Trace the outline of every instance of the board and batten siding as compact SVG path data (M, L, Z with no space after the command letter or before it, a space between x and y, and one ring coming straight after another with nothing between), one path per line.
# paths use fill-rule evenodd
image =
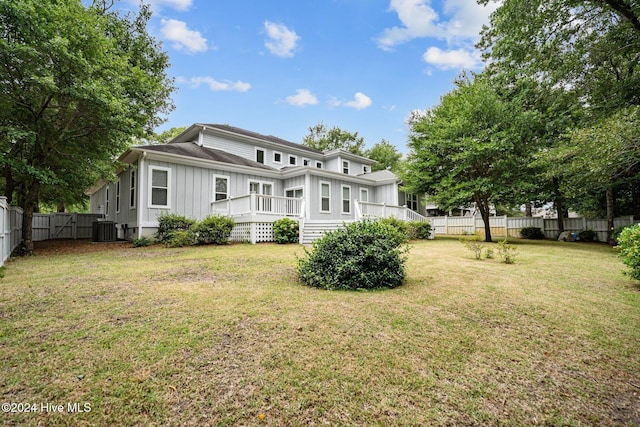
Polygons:
M309 219L313 220L338 221L349 221L355 219L355 209L354 200L359 198L359 192L361 187L365 187L360 184L337 179L333 179L320 176L310 175L310 194L308 200ZM330 212L321 212L321 183L328 183L330 186ZM342 213L342 190L343 186L349 186L351 189L351 210L349 214Z

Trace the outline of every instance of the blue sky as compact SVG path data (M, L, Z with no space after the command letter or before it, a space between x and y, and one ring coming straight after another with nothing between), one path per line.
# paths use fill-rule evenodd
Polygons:
M478 52L474 48L480 28L496 5L478 6L474 0L148 0L154 12L149 28L150 33L161 41L171 60L170 75L175 78L177 90L172 97L176 107L158 131L198 123L223 123L301 143L309 127L321 122L330 127L336 126L363 136L368 148L384 138L405 152L407 136L406 119L412 110L434 107L445 93L451 90L453 79L464 69L479 71L482 67ZM134 7L138 2L126 0L119 5Z

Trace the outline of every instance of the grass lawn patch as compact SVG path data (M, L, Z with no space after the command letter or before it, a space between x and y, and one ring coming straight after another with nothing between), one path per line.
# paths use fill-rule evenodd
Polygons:
M0 391L2 402L37 403L37 412L0 414L2 425L450 425L640 425L640 288L626 276L614 250L605 245L515 240L519 259L511 266L494 259L478 261L455 238L411 242L405 284L392 290L372 292L334 292L305 287L296 281L296 255L303 255L302 246L273 244L212 246L167 249L161 246L133 248L128 245L50 244L35 256L10 261L0 282ZM70 414L68 403L89 404L90 411ZM63 413L41 410L45 403L65 406Z

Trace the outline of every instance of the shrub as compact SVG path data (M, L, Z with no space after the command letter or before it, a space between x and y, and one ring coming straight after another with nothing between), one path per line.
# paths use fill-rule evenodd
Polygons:
M493 259L494 257L494 249L489 247L485 248L485 257L488 259Z
M520 237L524 239L535 240L541 240L545 239L545 234L543 233L541 228L537 227L525 227L520 230Z
M365 220L346 225L341 229L327 233L312 244L312 251L305 250L305 256L298 259L297 270L301 281L306 285L331 290L346 290L392 288L401 285L405 276L406 247L407 237L386 221L377 221Z
M232 230L235 225L234 219L219 215L214 216L207 216L201 221L196 223L191 229L191 230L195 235L199 244L224 244L228 243Z
M299 224L297 221L287 218L283 218L276 221L273 224L274 237L276 242L281 244L292 243L298 243L299 239Z
M192 246L197 245L198 241L196 234L191 230L175 230L169 234L169 237L165 238L164 242L165 246L173 248L177 247Z
M400 220L392 216L393 217L388 217L379 219L378 221L392 227L405 236L409 239L411 238L410 233L410 228L409 224L405 221Z
M153 239L149 237L145 236L141 236L143 237L133 239L132 243L133 247L146 247L151 245L155 243Z
M431 234L431 230L432 228L430 222L412 222L409 226L412 231L410 233L411 237L418 239L429 239Z
M185 231L190 229L196 222L194 219L187 218L176 214L163 214L158 217L158 230L156 234L157 240L160 242L164 242L171 237L172 234L176 231Z
M475 259L480 260L481 258L484 245L482 242L482 237L477 233L470 236L465 236L460 238L460 242L468 249L474 253Z
M595 231L588 229L587 229L580 231L578 234L578 239L579 241L588 242L597 242L599 241L597 233Z
M515 259L518 255L518 251L516 247L507 243L509 242L506 239L498 243L498 250L502 259L502 262L506 264L511 264L515 263Z
M612 238L615 244L618 244L618 237L624 229L630 226L631 225L624 225L616 227L612 230Z
M630 271L625 271L625 274L627 274L636 280L640 280L640 224L626 227L620 233L618 237L618 244L617 248L620 250L619 255L622 259L622 262L630 268Z

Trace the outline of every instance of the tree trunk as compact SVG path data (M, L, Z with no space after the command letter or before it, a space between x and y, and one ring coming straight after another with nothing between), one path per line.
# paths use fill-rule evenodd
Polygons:
M532 215L533 207L531 202L526 202L525 205L525 216L528 217L532 217Z
M7 204L11 204L13 200L13 195L16 185L15 181L11 172L11 170L8 166L5 175L6 184L5 191L5 196L7 199Z
M483 200L477 199L476 204L481 214L482 219L484 224L485 236L485 242L492 242L492 239L490 225L490 215L489 204L488 200L484 199Z
M34 250L33 239L33 232L32 225L34 212L37 211L39 199L40 184L36 181L31 183L30 188L25 188L25 197L23 209L23 214L22 235L23 241L20 247L20 253L23 255L33 255Z
M64 202L58 202L57 207L57 212L60 213L64 213L66 209L65 210L65 206Z
M553 178L554 198L555 198L554 203L555 208L557 213L557 221L559 233L564 232L564 213L565 209L563 203L562 196L559 187L559 181L557 178Z
M613 187L609 186L606 190L606 199L607 221L607 243L610 245L614 245L615 243L612 237L612 233L614 226L614 214L615 216L614 207L614 196Z

